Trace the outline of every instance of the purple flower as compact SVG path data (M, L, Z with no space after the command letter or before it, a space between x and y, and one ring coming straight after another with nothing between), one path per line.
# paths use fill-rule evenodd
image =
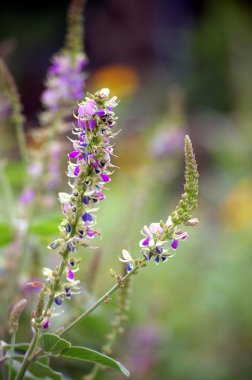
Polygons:
M74 159L78 157L80 153L77 151L73 151L69 153L68 156L69 158Z
M82 220L85 222L92 222L93 220L93 218L91 214L87 212L85 212L82 216Z
M71 57L67 53L56 55L53 60L52 66L49 68L46 83L46 89L43 93L41 98L42 102L46 109L53 116L59 109L63 109L72 105L73 101L80 100L83 95L85 82L85 77L83 72L83 68L87 63L85 56L81 53Z
M80 167L78 166L76 166L74 170L74 175L77 176L79 175L80 171Z
M106 115L106 111L104 109L100 109L95 113L99 116L105 116Z
M43 319L42 324L43 329L48 329L50 326L50 321L48 316L47 316Z
M34 200L35 194L34 190L30 188L26 188L22 194L20 195L19 199L20 203L22 203L26 205L30 203Z
M174 239L171 244L171 246L175 251L177 249L178 245L178 239Z
M176 237L173 240L171 244L171 247L174 249L172 250L176 250L178 246L179 242L179 240L183 240L187 239L188 235L186 232L184 232L180 231L176 233Z
M152 223L149 227L149 228L146 226L145 225L142 231L142 234L146 237L139 242L140 247L144 247L148 246L152 247L153 246L155 242L155 238L156 238L160 237L163 232L163 228L161 227L159 223Z
M94 115L97 109L97 105L95 101L92 99L88 99L84 104L80 104L78 109L78 113L80 117L86 117Z
M109 176L105 174L100 174L100 179L101 177L102 181L106 183L110 181L111 180Z
M61 297L59 296L58 296L54 298L54 302L58 305L61 305L63 301Z
M83 203L87 205L89 204L90 198L91 197L85 196L83 198Z
M74 275L73 271L69 270L68 269L68 273L67 277L68 281L74 281Z

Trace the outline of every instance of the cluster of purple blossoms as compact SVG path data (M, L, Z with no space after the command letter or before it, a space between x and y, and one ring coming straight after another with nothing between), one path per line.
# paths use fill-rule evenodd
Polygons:
M170 215L165 223L162 222L158 223L151 223L149 227L145 225L141 231L141 234L145 237L138 243L141 248L141 252L145 260L149 261L153 258L156 263L165 262L169 258L173 257L177 249L179 244L179 240L185 240L188 236L188 232L183 232L173 225L172 220ZM131 271L136 263L128 251L124 250L123 249L122 254L123 258L119 258L119 260L126 263L126 268L127 272ZM168 251L170 247L174 251L172 252Z
M57 269L53 270L44 267L43 273L49 285L47 288L47 294L54 297L54 301L56 305L61 305L64 300L79 292L79 281L75 279L75 272L79 270L79 265L80 259L77 255L77 249L80 245L85 247L89 246L89 242L98 232L94 229L96 221L95 213L98 209L98 204L106 198L103 192L105 184L110 181L111 169L113 166L110 159L113 154L113 148L109 140L114 136L113 130L116 120L114 109L117 105L117 97L109 98L109 89L103 89L92 95L88 94L84 101L79 103L77 119L77 125L73 128L73 133L77 138L71 140L74 149L68 154L69 160L68 169L69 185L71 188L71 193L59 193L59 199L62 205L62 211L65 218L59 226L60 232L60 238L52 242L48 248L57 250L64 260L63 283L58 283L59 274ZM46 314L41 325L45 328L49 327L50 315Z
M175 227L172 234L171 239L166 238L166 233L167 229L172 228L173 224L170 216L166 223L161 226L161 223L153 223L148 227L144 226L141 232L144 237L139 243L139 245L142 249L142 253L145 259L149 260L153 257L156 263L165 262L168 258L173 256L175 254L168 252L170 251L166 248L168 243L174 252L178 248L179 240L185 240L188 236L187 232L183 232L179 230Z
M52 65L49 69L46 84L46 89L42 95L42 103L49 112L53 114L66 105L68 105L80 100L84 92L85 76L83 70L87 63L87 59L83 53L79 53L74 56L67 54L59 54L54 57Z

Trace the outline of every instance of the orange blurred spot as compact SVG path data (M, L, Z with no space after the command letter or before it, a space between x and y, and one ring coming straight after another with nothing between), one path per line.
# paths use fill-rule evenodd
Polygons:
M237 229L245 228L248 224L252 222L252 179L245 178L239 181L233 188L227 196L223 203L221 207L221 216L226 224L230 227Z
M89 77L87 87L91 89L91 92L101 88L109 88L112 95L115 95L121 98L129 96L134 95L139 87L140 81L138 73L132 67L125 65L108 65L101 68Z
M36 288L40 288L44 285L40 282L36 281L32 282L27 283L27 286L30 287Z

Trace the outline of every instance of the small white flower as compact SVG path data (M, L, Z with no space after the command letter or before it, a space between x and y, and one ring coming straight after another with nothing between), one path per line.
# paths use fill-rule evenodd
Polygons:
M110 90L107 88L102 88L99 92L100 97L103 98L108 98L110 93Z
M51 281L53 278L53 271L51 269L47 268L43 268L42 271L43 276L44 276L46 281Z
M120 258L118 259L122 262L130 263L134 263L134 261L130 254L127 250L123 249L122 252L122 254L123 258L118 257Z

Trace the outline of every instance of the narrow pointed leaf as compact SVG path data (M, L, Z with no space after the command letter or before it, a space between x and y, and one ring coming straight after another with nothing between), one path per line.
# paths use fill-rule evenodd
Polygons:
M60 356L64 357L69 358L85 361L96 363L118 370L126 376L129 377L129 372L122 364L115 360L105 355L93 350L87 348L75 346L73 346L63 350L60 355Z

